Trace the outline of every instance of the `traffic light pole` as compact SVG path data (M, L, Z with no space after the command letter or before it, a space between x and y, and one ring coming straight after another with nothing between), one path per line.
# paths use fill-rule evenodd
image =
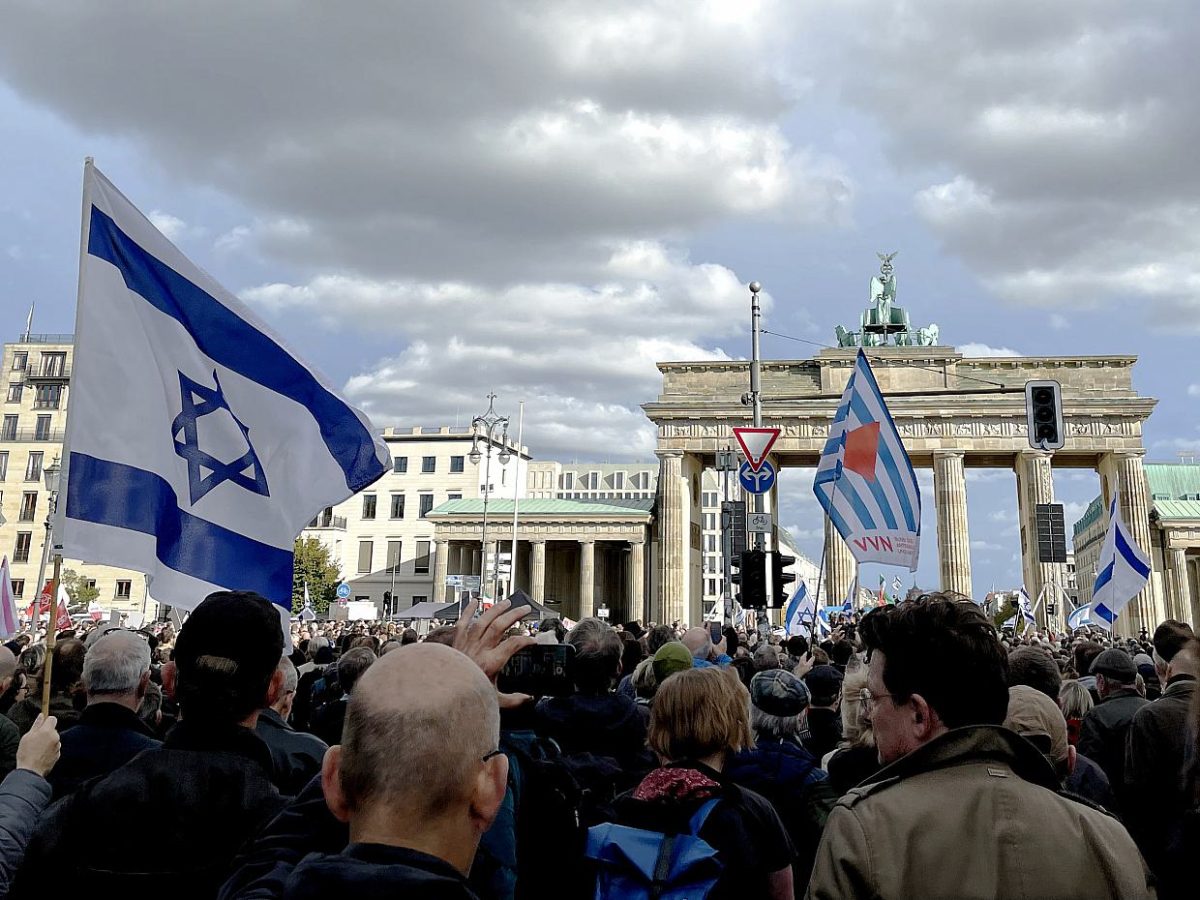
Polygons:
M752 323L752 353L750 369L750 397L752 408L752 421L755 428L762 428L762 406L760 372L761 365L760 348L761 324L761 309L759 295L762 285L756 281L750 283ZM769 620L765 610L759 610L757 623L759 632L764 635L769 632ZM764 513L764 496L757 492L753 497L753 512ZM766 550L766 539L763 533L755 531L754 550ZM774 597L771 567L766 566L766 593L768 597Z

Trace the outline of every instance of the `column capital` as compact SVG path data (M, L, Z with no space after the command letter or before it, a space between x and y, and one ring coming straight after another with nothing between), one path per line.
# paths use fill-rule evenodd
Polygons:
M448 538L444 538L434 537L433 540L435 544L440 546L450 543L450 541Z
M932 456L934 460L946 458L965 458L965 452L960 449L939 449L932 452Z
M594 545L597 541L593 538L581 538L576 541L582 545Z
M636 538L634 539L629 539L628 542L631 546L635 545L639 546L643 546L646 542L644 538Z
M1134 459L1141 459L1145 457L1146 453L1145 448L1132 449L1111 451L1108 455L1118 461L1124 461Z
M1034 448L1026 448L1018 451L1018 456L1023 459L1051 459L1053 452Z
M681 458L685 455L685 451L672 449L655 449L655 455L660 459Z
M530 544L537 545L544 545L548 542L546 538L529 538L528 541Z

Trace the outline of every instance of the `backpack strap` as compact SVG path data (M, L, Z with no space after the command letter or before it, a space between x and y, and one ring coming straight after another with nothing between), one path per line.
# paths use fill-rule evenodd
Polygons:
M720 802L720 798L712 798L704 803L693 816L689 822L689 833L693 835L697 835L704 825L707 819L713 810Z

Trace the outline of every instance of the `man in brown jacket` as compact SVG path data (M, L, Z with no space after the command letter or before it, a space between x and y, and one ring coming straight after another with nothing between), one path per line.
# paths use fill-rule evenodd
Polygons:
M1119 822L1101 810L1058 794L1054 769L1034 745L1002 726L1008 708L1006 656L990 622L972 602L933 594L865 616L859 631L870 654L865 702L884 769L843 797L830 815L817 855L808 898L1055 898L1154 897L1151 878L1131 838Z

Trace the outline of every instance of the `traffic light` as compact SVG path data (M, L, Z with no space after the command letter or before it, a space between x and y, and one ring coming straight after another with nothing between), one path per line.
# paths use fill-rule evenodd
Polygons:
M739 601L744 608L767 608L768 602L766 587L766 552L759 549L751 549L743 552L737 562L740 572L732 576L733 583L740 585L741 589Z
M796 561L795 557L776 551L772 551L771 558L774 596L768 604L769 608L785 608L788 600L785 585L794 582L796 577L793 573L782 571L787 567L793 565Z
M1025 387L1029 444L1036 449L1055 450L1062 448L1065 442L1065 428L1062 409L1061 388L1058 382L1049 380L1029 381Z

